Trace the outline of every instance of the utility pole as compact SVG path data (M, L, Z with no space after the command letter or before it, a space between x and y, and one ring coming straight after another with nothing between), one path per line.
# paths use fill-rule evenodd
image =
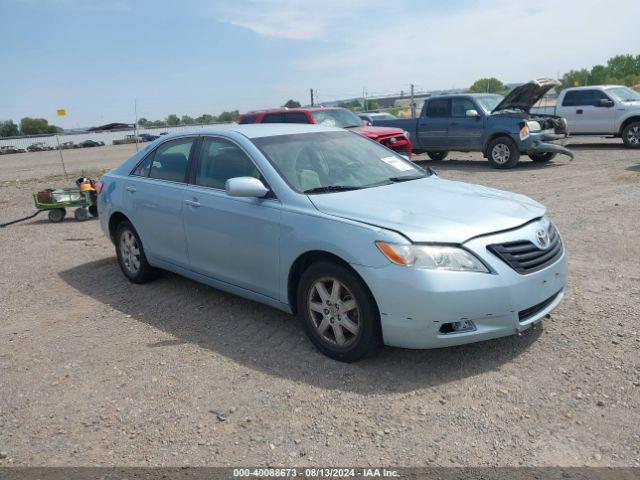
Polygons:
M415 118L416 111L414 99L414 83L410 84L410 101L411 119Z
M314 104L314 91L312 87L310 90L310 95L311 105L313 108Z
M138 142L137 127L138 118L137 111L137 99L134 98L134 114L135 118L134 127L134 134L136 149L137 153L139 150Z
M363 111L366 112L367 112L368 108L367 103L367 94L366 87L363 87Z

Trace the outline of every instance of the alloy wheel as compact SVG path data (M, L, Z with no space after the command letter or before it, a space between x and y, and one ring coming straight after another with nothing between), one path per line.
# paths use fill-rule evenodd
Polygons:
M123 264L127 271L132 275L136 275L140 268L140 249L135 235L129 230L124 230L121 235L120 240L120 253Z
M360 328L360 309L355 298L347 287L334 277L324 277L314 283L310 290L307 302L310 316L317 333L326 341L339 347L347 347L356 341Z
M630 144L632 144L636 145L640 144L640 126L635 126L631 128L630 128L627 133L627 138Z
M509 147L503 143L499 143L494 146L491 153L493 161L497 164L504 165L509 161L511 154Z

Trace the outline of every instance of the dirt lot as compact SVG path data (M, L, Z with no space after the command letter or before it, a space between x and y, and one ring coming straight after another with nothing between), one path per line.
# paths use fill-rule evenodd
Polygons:
M351 365L334 362L317 353L299 330L294 317L167 273L154 283L131 286L119 272L111 243L102 235L97 221L50 224L42 217L0 230L2 273L0 280L0 463L4 465L402 465L593 465L640 466L640 151L628 151L613 142L574 145L577 156L572 163L562 158L545 167L526 163L511 171L493 171L477 155L458 154L435 167L441 176L521 192L543 202L563 234L571 263L568 293L562 305L541 329L524 335L462 347L428 351L414 351L386 348L376 357ZM24 179L56 173L55 156L6 164L11 157L0 158L0 221L30 213L30 193L53 182ZM104 148L108 159L99 157L100 149L88 151L95 159L79 156L74 168L101 168L119 163L125 149Z

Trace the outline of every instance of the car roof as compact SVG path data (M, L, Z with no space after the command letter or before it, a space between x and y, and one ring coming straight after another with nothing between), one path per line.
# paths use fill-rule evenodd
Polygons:
M215 127L189 130L182 130L163 136L163 138L168 138L187 135L203 135L222 134L232 132L241 134L248 138L259 138L279 135L296 134L320 132L327 132L344 131L344 129L313 124L285 124L272 123L268 124L228 124L220 125Z
M308 112L324 110L329 110L344 109L341 107L317 107L312 107L285 108L279 108L267 109L252 111L243 114L240 116L252 116L261 114L274 113L297 112Z
M604 89L615 87L621 87L624 85L620 85L611 84L607 85L594 85L575 87L571 87L566 89L567 91L572 90L570 91L583 90Z

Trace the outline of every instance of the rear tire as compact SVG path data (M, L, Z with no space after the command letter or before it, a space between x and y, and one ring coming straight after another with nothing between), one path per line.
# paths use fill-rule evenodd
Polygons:
M57 208L49 210L48 215L49 220L53 223L58 223L63 221L65 217L67 211L63 208Z
M551 152L540 152L536 153L531 153L528 155L531 159L533 162L540 163L546 163L552 160L558 154Z
M309 339L323 354L338 361L353 362L378 349L382 344L379 314L375 302L366 286L358 276L340 264L328 261L321 261L311 265L302 275L297 288L297 311Z
M122 221L117 228L115 236L116 253L120 267L124 275L133 283L141 284L153 279L157 276L157 270L148 263L142 243L134 227L127 221Z
M632 122L625 126L622 133L622 138L625 145L629 148L633 148L635 149L640 148L640 122L636 121Z
M491 167L497 169L507 169L515 167L519 161L520 153L515 142L508 137L502 136L491 141L487 150L487 158Z
M445 159L448 155L449 151L427 151L427 154L431 160L436 161L441 161Z

